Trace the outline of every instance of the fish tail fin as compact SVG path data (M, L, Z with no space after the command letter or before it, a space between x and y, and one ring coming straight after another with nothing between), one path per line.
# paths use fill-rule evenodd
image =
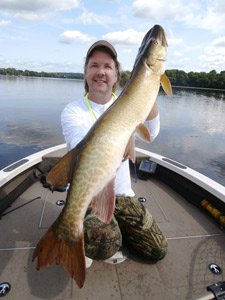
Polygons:
M83 233L75 240L73 240L58 238L55 232L52 227L51 227L44 236L38 243L34 252L32 262L37 256L37 262L36 269L38 270L45 266L49 266L54 264L55 261L57 265L58 264L62 263L63 267L68 273L75 281L79 287L79 289L83 287L86 275L85 259L84 252L84 246Z

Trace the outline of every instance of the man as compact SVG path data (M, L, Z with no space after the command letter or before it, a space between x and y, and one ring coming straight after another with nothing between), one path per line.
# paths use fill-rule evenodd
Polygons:
M167 242L156 222L148 211L135 197L131 184L129 165L129 161L125 160L121 165L117 172L115 183L116 202L114 216L111 222L107 225L98 220L92 212L91 205L88 209L85 217L84 226L85 256L94 259L106 260L106 262L120 262L124 260L121 252L117 252L122 244L122 238L135 250L145 257L157 260L161 259L165 256L167 249ZM85 96L67 105L63 111L61 117L62 128L66 143L69 150L73 149L84 137L94 123L109 106L115 101L116 97L114 93L119 82L120 68L116 51L112 45L106 41L101 40L93 44L90 48L87 53L84 70L85 78ZM149 129L151 137L152 142L158 134L159 130L159 118L157 105L155 103L145 123Z

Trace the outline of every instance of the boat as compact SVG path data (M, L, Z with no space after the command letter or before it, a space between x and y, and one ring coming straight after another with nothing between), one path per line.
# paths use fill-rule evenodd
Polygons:
M0 243L0 296L6 299L58 299L126 300L149 299L154 300L169 299L225 299L216 297L220 294L225 293L225 236L224 232L225 222L225 187L194 170L180 163L152 152L136 147L137 160L135 165L131 164L132 186L138 198L150 211L160 226L168 241L168 252L165 258L157 262L147 261L130 251L129 247L123 248L128 258L121 263L109 264L102 261L94 261L91 267L87 269L86 281L83 288L79 289L75 283L64 270L61 265L57 266L46 267L37 272L35 267L36 263L32 261L33 252L37 243L59 214L65 202L66 196L65 188L52 193L42 180L52 166L67 152L66 145L62 144L31 155L14 163L0 171L0 224L1 228Z

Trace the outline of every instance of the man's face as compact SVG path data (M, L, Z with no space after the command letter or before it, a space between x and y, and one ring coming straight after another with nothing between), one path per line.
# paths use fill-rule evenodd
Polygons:
M99 50L95 50L89 60L87 67L85 71L85 78L89 87L89 94L94 93L98 93L105 94L112 93L112 90L113 86L116 82L118 77L117 72L114 61L110 55L109 54Z

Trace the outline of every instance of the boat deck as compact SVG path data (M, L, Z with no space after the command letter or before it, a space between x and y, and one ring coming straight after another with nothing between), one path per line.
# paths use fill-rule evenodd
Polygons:
M137 184L132 177L132 185L137 197L144 197L148 199L145 204L160 226L168 240L168 253L164 259L156 263L152 263L128 253L128 257L123 263L114 265L95 260L88 270L84 287L80 290L64 270L62 266L45 267L38 272L35 267L36 261L32 263L32 254L37 243L61 211L62 207L56 205L56 200L65 200L66 192L52 192L48 189L44 188L39 181L35 183L16 200L6 212L10 212L0 219L1 232L0 239L0 283L8 281L11 285L11 290L3 299L24 299L61 299L104 300L108 299L121 300L132 300L191 299L206 292L206 287L210 284L225 280L225 273L218 275L213 274L209 269L209 264L216 263L225 271L225 236L211 216L185 200L167 185L152 177L145 181L138 179ZM29 204L13 210L31 200Z

